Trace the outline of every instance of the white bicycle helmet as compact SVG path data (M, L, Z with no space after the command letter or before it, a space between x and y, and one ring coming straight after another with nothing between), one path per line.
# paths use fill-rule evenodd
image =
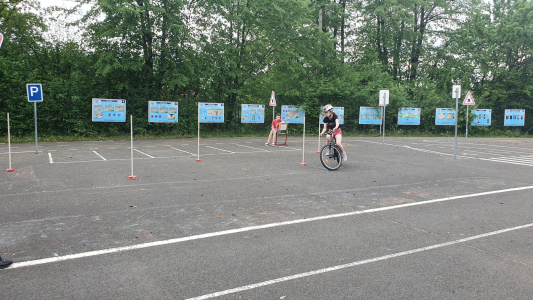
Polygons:
M323 107L323 112L325 113L333 108L334 107L330 104L328 104Z

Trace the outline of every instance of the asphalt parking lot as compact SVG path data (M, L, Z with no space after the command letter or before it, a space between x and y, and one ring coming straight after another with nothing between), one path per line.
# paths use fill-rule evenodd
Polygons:
M38 155L33 144L11 144L13 174L3 171L0 176L0 256L15 262L11 267L0 271L0 294L2 299L471 299L530 299L533 292L533 139L460 139L454 160L454 138L392 138L344 137L343 142L349 158L338 171L326 171L316 153L319 145L316 138L289 137L288 146L266 147L266 138L253 138L219 138L193 139L134 141L133 154L135 180L128 180L131 170L130 141L40 143ZM7 144L0 144L0 164L8 168ZM201 162L196 162L199 147Z

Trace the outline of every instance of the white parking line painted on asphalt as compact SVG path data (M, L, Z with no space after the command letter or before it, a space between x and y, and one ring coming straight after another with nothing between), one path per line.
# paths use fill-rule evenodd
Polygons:
M52 154L50 153L48 153L49 158L49 162L52 164L53 163Z
M95 151L91 151L94 153L98 156L103 160L105 161L108 159L106 159L101 155L97 152Z
M492 158L488 159L480 158L478 159L482 160L495 162L513 164L518 165L529 166L533 166L533 161L526 161L512 160L498 159Z
M182 152L192 155L196 155L198 154L191 153L180 149L169 146L169 148Z
M152 156L136 149L133 149L133 150L138 152L151 158L156 158Z
M468 198L519 191L533 189L533 186L521 187L457 196L436 199L390 206L330 215L280 222L234 229L191 236L167 240L122 247L99 250L56 257L47 258L30 261L15 263L10 267L5 270L63 261L81 258L101 255L151 247L178 243L209 238L251 231L278 227L330 219L384 211L402 208L436 203L460 199L464 199Z
M252 147L238 144L234 144L241 147L243 147L253 149L267 152L271 152L270 151L263 149Z
M234 154L232 153L236 153L232 151L231 151L218 148L207 146L205 146L205 147L217 150L226 152Z
M31 151L23 151L15 152L11 151L12 154L16 154L29 153L35 153L35 150ZM7 154L10 152L6 152L4 153L0 153L1 154ZM38 151L38 153L42 153L42 151ZM41 147L39 146L39 148L43 148Z
M204 300L244 291L279 283L292 280L334 271L380 261L398 257L422 252L459 244L478 239L489 237L495 235L532 227L533 223L523 225L504 229L470 237L420 248L410 250L373 258L350 263L321 269L289 276L278 278L236 288L204 295L187 299L185 300Z

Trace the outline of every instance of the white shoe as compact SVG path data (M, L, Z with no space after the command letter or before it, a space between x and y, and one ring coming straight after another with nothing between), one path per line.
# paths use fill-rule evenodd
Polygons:
M269 143L265 143L265 146L270 146L270 144Z
M275 144L271 144L270 146L275 147L276 145Z
M343 153L342 156L343 161L347 161L347 157L346 153Z

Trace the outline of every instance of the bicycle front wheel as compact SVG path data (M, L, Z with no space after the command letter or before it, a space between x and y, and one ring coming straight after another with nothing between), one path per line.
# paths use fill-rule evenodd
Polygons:
M341 166L342 162L342 157L340 152L338 148L330 145L327 145L322 148L320 155L321 162L325 168L332 171L336 170Z

